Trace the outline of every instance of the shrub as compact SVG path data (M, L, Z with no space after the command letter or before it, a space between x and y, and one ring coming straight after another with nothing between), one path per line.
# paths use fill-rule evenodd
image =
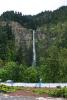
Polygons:
M61 88L61 86L57 86L56 88Z
M4 93L5 91L5 93L14 92L23 88L16 86L12 86L0 85L0 91Z
M67 88L66 87L64 88L58 88L51 90L50 90L48 94L51 96L58 97L62 97L67 98Z

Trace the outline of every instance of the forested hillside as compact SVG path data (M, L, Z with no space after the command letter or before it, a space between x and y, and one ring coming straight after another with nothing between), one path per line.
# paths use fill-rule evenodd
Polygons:
M43 83L44 82L67 82L67 6L63 6L56 10L52 12L53 11L48 11L42 12L38 14L33 16L29 15L23 15L19 12L9 11L3 13L0 17L0 78L4 81L8 79L11 79L15 81L30 82L38 82L41 77ZM32 55L33 57L32 50L32 34L33 30L36 30L35 38L36 40L36 66L32 67Z

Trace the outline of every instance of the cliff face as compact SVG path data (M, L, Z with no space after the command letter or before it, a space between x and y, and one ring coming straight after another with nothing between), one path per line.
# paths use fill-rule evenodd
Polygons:
M67 28L67 22L61 23L63 22L59 23L59 22L56 24L52 24L47 26L46 24L36 29L35 37L36 43L36 50L37 62L39 61L38 59L42 58L40 57L45 57L46 49L47 51L50 47L54 46L57 46L62 48L63 46L66 47L67 47L66 45L67 35L66 36ZM15 43L14 49L15 47L15 52L16 60L19 60L21 64L22 63L26 63L26 61L28 65L28 62L31 66L32 62L32 50L33 52L32 47L32 43L33 45L32 40L33 31L34 30L25 28L17 22L11 21L9 22L8 23L8 24L11 28L12 34L14 34L14 40L15 38L14 45ZM7 22L3 21L0 21L0 27L3 26L3 27L6 26Z
M17 22L12 21L8 22L4 21L0 21L0 36L2 37L0 40L1 42L2 40L2 44L0 41L0 47L1 45L0 51L1 50L0 52L4 57L4 53L5 55L7 54L6 59L9 59L10 56L10 59L17 61L20 63L27 64L27 65L31 65L32 61L32 30L31 29L27 29L22 26ZM3 46L2 45L4 44L5 45L4 48L4 49L2 48ZM4 52L5 53L2 52L1 48L2 49L3 49ZM4 37L6 38L3 38ZM2 57L1 58L2 60Z
M14 33L15 39L15 44L18 49L19 47L19 46L25 43L28 49L32 43L32 30L30 29L25 28L22 26L17 22L12 21L7 24L11 27L12 33L13 35ZM0 26L6 26L7 22L3 21L0 21Z
M11 25L13 34L15 35L15 43L17 47L18 47L23 44L27 44L26 45L28 49L32 43L32 30L28 29L25 28L20 25L20 24L16 22L12 22L10 23Z
M12 33L13 33L15 37L15 41L16 55L16 60L20 62L21 63L29 65L33 64L32 63L32 30L30 29L25 28L18 23L16 22L10 22L10 24L12 28Z
M14 34L15 43L14 41L15 45L14 43L15 47L14 45L15 50L14 48L15 52L16 60L18 61L19 59L20 63L24 63L25 64L26 63L30 65L32 64L32 57L33 59L32 55L33 57L32 50L33 52L32 48L33 50L32 45L33 44L32 41L33 36L32 38L33 32L33 31L34 30L25 28L18 23L19 22L10 21L9 23L8 21L8 25L11 27L12 33L13 34ZM40 50L43 51L42 49L44 49L47 45L46 46L47 42L46 44L47 40L46 42L46 36L45 32L40 31L42 30L37 29L35 32L35 36L36 48L37 55L39 55L39 52ZM4 27L5 25L6 27L7 22L3 21L2 22L1 20L0 25Z

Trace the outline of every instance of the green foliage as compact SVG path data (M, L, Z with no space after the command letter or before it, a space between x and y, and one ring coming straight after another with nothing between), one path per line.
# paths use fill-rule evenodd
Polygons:
M62 97L67 98L67 88L66 87L62 88L55 88L51 89L50 87L50 89L48 88L43 89L45 88L35 89L32 91L37 94L48 94L46 95L53 97L51 96L56 97Z
M22 26L32 29L30 28L34 29L38 29L36 28L45 24L55 23L56 24L58 22L62 22L67 21L67 16L66 18L67 14L67 6L62 6L64 7L61 7L58 9L54 11L53 12L49 11L42 12L38 14L33 16L29 15L26 16L26 15L21 16L23 15L19 12L9 11L5 12L2 14L0 19L2 20L9 21L15 21L19 22Z
M62 97L67 98L67 88L65 87L63 88L57 89L57 88L52 91L50 90L49 96L50 95L51 96L58 97Z
M30 67L26 69L25 72L25 82L37 82L37 71L34 67Z
M67 87L61 88L34 88L31 90L31 88L27 88L15 86L7 86L2 84L1 86L0 84L0 91L3 92L8 93L13 92L17 92L15 91L20 90L25 91L23 90L27 91L28 90L33 92L34 93L40 95L45 95L45 94L49 96L58 97L62 97L67 98Z
M14 62L10 62L6 63L6 64L0 71L0 79L2 79L2 81L11 80L15 81L16 82L37 82L37 70L33 67L31 67L27 68L28 67L21 65L23 64L19 65L18 65Z
M67 82L67 6L64 6L54 11L53 12L49 11L42 12L34 16L29 16L31 15L25 16L18 12L10 11L5 12L0 16L0 20L2 21L6 21L6 25L0 25L0 78L4 81L8 79L9 79L20 82L38 82L40 78L42 78L42 82ZM19 23L23 26L27 28L34 29L36 30L36 57L37 64L36 69L33 67L29 67L32 63L32 39L29 48L27 48L27 45L25 40L23 38L22 44L20 43L18 48L15 47L15 36L13 32L12 33L12 28L9 23L11 21L15 21ZM45 38L42 38L43 36ZM42 37L40 37L41 35Z
M15 62L9 62L5 64L7 65L3 66L5 67L0 70L0 80L1 78L3 82L4 81L11 79L9 80L19 81L17 82L24 81L24 74L25 66L21 65L18 66Z
M6 60L13 60L14 52L14 47L13 49L14 45L14 35L12 33L11 26L10 28L8 24L5 25L7 26L4 26L0 27L0 59L8 61Z
M1 70L0 68L0 78L3 82L4 81L8 79L8 75L7 70L6 71L3 67Z
M2 84L1 86L0 84L0 91L3 92L8 93L12 92L16 92L18 90L24 89L22 87L12 86L7 86Z
M2 68L4 64L3 60L1 58L0 60L0 68Z

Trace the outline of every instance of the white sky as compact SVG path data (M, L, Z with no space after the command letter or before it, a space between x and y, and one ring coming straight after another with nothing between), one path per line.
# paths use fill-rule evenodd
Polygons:
M33 15L41 12L41 11L50 10L54 10L60 7L60 6L67 5L67 0L0 0L0 13L1 15L4 11L11 10L22 12L22 14L27 14L25 15L29 14Z

